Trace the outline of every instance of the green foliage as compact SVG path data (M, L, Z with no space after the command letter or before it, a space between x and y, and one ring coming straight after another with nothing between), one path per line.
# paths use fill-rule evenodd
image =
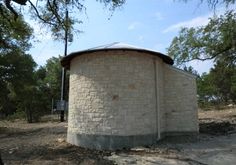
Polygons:
M201 107L205 107L211 105L217 106L232 103L236 103L236 82L236 18L236 14L233 10L225 13L225 14L218 17L214 16L214 17L210 19L209 23L205 26L194 28L182 28L178 36L174 38L168 50L169 55L175 60L175 65L180 67L186 65L187 62L194 60L213 60L215 64L208 74L205 73L197 77L197 90L199 104ZM192 68L187 68L183 68L188 71L193 72Z
M11 115L7 116L6 119L12 121L19 119L23 119L26 118L24 111L17 111L15 112Z
M47 26L51 30L52 34L52 36L56 39L60 39L64 40L64 34L66 30L70 36L74 32L80 32L80 31L73 28L75 24L79 24L83 22L77 18L78 14L78 12L86 11L86 5L85 7L86 1L84 0L46 0L48 1L40 0L36 1L36 5L29 0L28 0L30 7L30 12L32 16L32 18ZM18 7L24 5L25 5L25 0L4 0L5 4L0 2L0 15L3 15L6 11L1 9L5 5L11 13L12 17L11 19L14 20L14 18L19 18L20 9L19 11L17 7L17 6L12 7L10 2L13 1L17 3ZM110 9L112 11L121 6L125 3L125 0L95 0L98 2L104 5ZM67 9L70 13L70 16L67 20L66 15L66 11Z
M183 70L192 74L198 77L199 77L199 75L197 71L195 70L194 69L192 66L186 67L188 66L184 66Z
M0 15L0 99L0 112L6 116L11 114L15 112L17 108L17 105L20 99L15 96L20 94L22 89L22 85L29 84L33 83L32 76L34 68L36 65L31 56L24 53L25 51L29 49L31 45L30 45L29 41L32 35L32 30L24 21L21 17L16 21L12 21L12 16L4 7L0 7L5 11L4 15ZM14 28L11 27L14 26Z
M236 74L236 65L228 65L228 62L226 61L219 61L215 64L214 68L211 69L210 74L213 80L216 87L216 91L218 95L221 102L227 103L230 101L236 103L235 83L236 79L235 80Z
M214 100L217 100L216 89L216 87L213 80L210 74L203 73L200 77L197 78L197 86L198 102L200 107L205 107L212 104L211 103L217 102Z
M33 77L34 73L34 69L36 65L31 56L29 55L17 53L12 54L8 53L9 54L1 55L0 58L0 67L1 65L0 72L0 77L1 77L0 81L1 85L0 89L1 97L0 106L1 104L1 110L5 115L9 115L13 113L18 109L20 109L23 111L28 110L26 106L27 106L29 101L32 99L31 95L35 93L34 92L30 93L30 92L27 93L29 87L35 85L35 82Z
M78 20L78 18L71 16L74 15L78 15L78 11L84 11L86 10L85 1L77 0L66 0L67 3L65 3L65 0L49 0L45 3L46 2L41 2L39 1L37 6L37 12L35 12L36 10L32 10L31 12L34 18L38 18L37 19L40 23L47 24L50 28L54 38L56 39L60 39L64 40L64 36L65 30L68 30L70 37L74 30L76 32L80 32L77 28L77 30L73 29L74 25L77 24L81 24L83 20ZM114 11L116 8L121 6L125 1L126 0L95 0L109 7L110 10ZM70 16L67 20L66 18L66 10L70 11ZM34 16L36 15L37 17Z
M13 115L13 119L18 116L22 116L26 117L27 121L31 123L32 122L39 121L42 115L47 114L51 112L51 99L60 99L60 88L61 76L60 78L61 71L60 58L56 58L54 57L48 60L46 65L35 70L36 65L33 60L31 56L28 55L10 54L2 56L0 58L3 63L0 63L1 68L0 69L1 78L0 95L0 113L5 116L9 116ZM3 69L7 67L7 70Z
M197 79L199 104L203 107L208 104L213 105L225 105L231 103L236 103L236 82L236 65L226 65L229 64L225 61L218 61L210 71L209 74L204 73L202 76Z
M62 68L60 62L60 58L53 57L48 60L45 66L46 74L44 81L45 85L46 83L49 89L49 94L51 97L52 98L56 99L60 99L60 95L61 79L61 74Z
M23 111L24 111L28 122L36 122L40 120L40 117L51 112L51 100L54 99L59 99L60 97L60 89L61 71L60 58L52 57L51 59L47 60L46 66L42 66L32 74L33 79L34 79L32 84L25 84L25 85L22 89L22 94L24 95L19 95L19 92L17 96L18 97L23 96L22 100L18 106L18 110Z
M53 57L47 61L47 64L36 69L36 64L30 55L25 53L31 46L30 41L33 31L23 19L23 18L20 14L20 10L16 10L16 6L12 7L11 0L5 0L3 5L2 0L0 3L0 116L9 116L13 115L14 118L20 116L25 116L28 122L38 121L41 116L51 111L51 99L58 100L60 97L61 71L60 58ZM64 34L66 30L70 35L74 31L73 27L75 23L83 23L74 17L70 17L66 20L66 10L70 11L70 13L86 10L85 1L75 0L49 0L47 1L39 0L36 7L30 0L31 9L30 11L33 18L49 27L55 39L64 39ZM126 0L97 0L98 2L103 4L112 11L121 6ZM21 5L25 4L26 0L12 0ZM67 77L67 84L66 88L68 89L68 74ZM69 16L73 16L76 14L72 14Z
M236 0L201 0L198 2L202 3L206 2L210 8L214 9L218 6L217 5L221 4L225 4L227 7L232 4L235 4ZM183 0L181 1L187 2L190 0Z
M228 61L230 63L236 63L236 12L230 11L219 17L215 17L211 18L209 23L205 26L196 28L184 28L180 31L179 36L174 38L168 50L168 54L174 59L177 66L179 66L187 62L194 60L203 60L201 61L212 59L216 61L220 59Z
M2 5L1 9L4 14L0 14L0 52L1 54L5 53L14 52L18 52L22 53L27 50L31 47L31 43L30 45L29 41L32 37L32 33L33 31L26 22L25 23L23 19L20 15L19 17L15 22L10 12L3 6Z
M1 116L9 117L9 116L13 115L13 117L26 117L27 121L30 122L38 121L42 115L51 111L51 99L55 98L59 99L60 89L60 71L61 73L60 58L53 58L48 60L46 66L40 68L36 71L36 64L30 55L24 53L31 47L29 41L32 36L32 30L24 21L20 16L17 21L13 21L10 13L5 9L5 13L4 17L0 14L0 110Z

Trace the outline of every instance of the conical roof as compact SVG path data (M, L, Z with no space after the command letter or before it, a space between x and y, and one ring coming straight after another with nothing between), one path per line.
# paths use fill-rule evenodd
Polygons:
M74 57L84 54L86 54L94 52L102 51L117 50L135 51L141 52L145 52L150 54L153 55L160 57L164 62L170 65L173 65L173 61L170 57L159 52L157 52L153 50L142 48L135 46L119 42L113 42L115 43L106 44L108 45L103 45L80 51L74 52L65 57L62 58L61 63L63 67L69 68L70 62Z
M111 43L109 44L103 45L96 47L94 47L87 50L103 49L117 49L122 48L137 49L142 49L136 46L130 45L125 43L117 42L113 42L115 43Z

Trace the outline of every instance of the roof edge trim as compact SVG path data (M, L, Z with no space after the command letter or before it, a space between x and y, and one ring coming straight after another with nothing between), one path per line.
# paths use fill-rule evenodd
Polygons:
M70 53L68 56L63 57L61 61L61 65L67 69L71 68L70 67L70 61L74 58L81 55L95 52L108 51L117 51L121 50L126 51L135 51L148 53L152 55L157 56L163 60L166 63L170 65L173 65L174 63L172 58L159 52L157 52L150 50L144 49L128 48L105 48L101 49L91 49L80 51Z

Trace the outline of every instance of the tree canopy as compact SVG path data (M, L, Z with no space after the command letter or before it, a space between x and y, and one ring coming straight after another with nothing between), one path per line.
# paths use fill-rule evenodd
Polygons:
M233 11L229 11L224 14L218 17L216 16L210 19L209 23L206 26L194 28L182 28L178 36L173 39L171 44L168 49L168 53L175 61L177 66L187 62L194 60L200 60L202 61L212 59L216 61L219 60L224 60L228 61L228 64L236 64L236 13Z
M232 103L236 104L236 65L232 65L228 66L226 61L217 61L213 68L211 69L209 73L205 73L200 76L198 76L197 81L197 85L198 89L197 93L198 93L199 104L200 106L204 106L209 104L216 105L223 105Z
M200 3L207 3L208 5L211 9L215 9L217 5L222 4L226 4L224 5L228 6L235 3L236 1L236 0L199 0ZM185 2L191 1L189 0L181 0Z
M14 114L20 114L26 117L27 121L30 122L37 121L42 114L49 113L51 112L51 99L58 100L60 99L61 71L60 58L53 57L47 61L46 65L38 68L31 55L26 53L31 47L30 39L33 38L33 30L25 21L20 9L21 5L30 5L30 14L38 21L48 26L51 30L55 38L64 39L64 32L68 29L68 33L72 33L74 23L80 23L80 21L72 15L66 20L66 10L73 12L85 10L87 8L84 6L85 0L46 0L48 1L40 0L35 1L27 0L0 0L0 99L0 116L10 116ZM113 11L125 2L124 0L98 0L96 1L103 4ZM66 88L68 88L68 82L67 84ZM68 81L68 75L66 80Z
M174 37L170 46L168 49L168 54L175 60L175 65L179 67L183 67L187 71L196 74L192 67L188 68L186 66L188 62L195 60L205 61L206 60L213 60L214 66L210 69L209 73L204 73L201 75L197 75L197 89L198 99L200 107L203 107L207 105L219 106L234 103L236 103L236 34L236 14L235 10L228 10L223 14L219 16L214 15L209 21L207 25L193 28L187 28L183 27L179 32L178 36ZM219 3L224 3L227 5L234 4L236 0L208 0L209 5L213 8ZM206 2L202 0L201 3Z
M30 6L30 11L29 11L33 19L34 17L38 22L43 24L50 28L55 39L60 39L64 37L64 31L67 30L69 34L76 30L73 28L76 23L82 23L82 21L77 18L76 18L75 14L73 15L71 14L69 18L67 20L66 15L66 10L70 11L70 13L80 12L81 11L86 11L85 0L35 0L37 1L29 0L0 0L0 14L4 17L6 10L5 12L4 6L13 14L12 18L14 17L15 20L17 20L21 14L19 7L27 5ZM113 11L118 7L119 7L125 3L125 0L95 0L98 2L104 5ZM13 7L13 4L17 4L15 5Z
M3 14L4 15L0 14L0 39L0 53L8 53L14 51L18 51L23 52L29 49L31 46L30 42L29 42L32 37L32 35L33 29L25 22L21 16L16 20L14 22L12 14L3 6L1 6L1 10L5 13Z
M29 26L20 15L17 20L14 21L12 14L4 7L1 8L5 11L4 16L0 15L0 116L10 116L14 114L20 114L26 117L27 121L30 122L37 121L42 114L49 113L51 112L51 102L52 98L59 99L60 87L60 76L61 72L60 59L55 57L48 60L46 65L42 67L36 68L37 65L31 56L25 52L31 47L30 40L32 37L32 30Z

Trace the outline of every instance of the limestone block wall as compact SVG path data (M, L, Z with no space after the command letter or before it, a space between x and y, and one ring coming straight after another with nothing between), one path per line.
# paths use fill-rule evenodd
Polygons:
M166 135L181 133L189 133L198 132L197 100L196 99L196 84L194 76L164 63L162 59L147 53L130 50L121 50L117 51L113 50L107 51L99 51L91 52L74 57L70 62L70 78L69 101L68 131L67 136L67 142L84 147L99 149L117 149L125 147L130 147L153 144L158 138L162 138Z
M157 100L155 87L156 83L156 79L161 82L159 74L163 74L159 65L163 63L161 59L156 58L157 62L157 68L160 68L156 73L157 77L155 79L155 69L153 57L150 55L141 54L134 51L103 51L75 57L71 62L70 67L69 111L68 128L68 141L73 144L93 148L106 148L108 149L119 148L119 143L128 147L138 145L155 143L158 126L157 125ZM159 92L163 87L163 83L157 89ZM162 100L159 108L163 108L164 104ZM162 98L163 92L158 93L158 96Z
M164 80L165 84L164 91L165 108L164 108L166 119L166 127L165 132L168 134L188 133L198 132L198 117L196 91L196 82L194 76L183 71L168 65L165 65L164 70Z

